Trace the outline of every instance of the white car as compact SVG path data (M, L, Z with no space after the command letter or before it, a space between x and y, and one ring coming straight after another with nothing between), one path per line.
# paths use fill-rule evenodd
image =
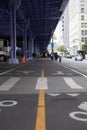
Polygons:
M82 55L78 54L75 56L75 60L78 61L82 61L83 59Z
M11 56L10 55L9 53L2 50L2 48L0 48L0 61L4 61Z

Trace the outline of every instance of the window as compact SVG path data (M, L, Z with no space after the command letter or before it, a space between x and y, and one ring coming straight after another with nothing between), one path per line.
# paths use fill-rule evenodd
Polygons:
M85 25L84 24L86 23L81 23L81 25L82 29Z
M82 37L83 36L85 35L85 30L81 30Z
M87 37L85 37L85 43L87 41Z
M81 13L84 13L84 8L81 8Z
M81 3L81 7L84 7L84 0L82 0Z
M85 27L87 27L87 23L85 23Z
M84 42L85 42L85 38L83 36L81 41Z
M85 35L87 35L87 30L85 30Z
M81 28L87 28L87 23L81 23Z
M81 20L84 20L84 15L81 15Z

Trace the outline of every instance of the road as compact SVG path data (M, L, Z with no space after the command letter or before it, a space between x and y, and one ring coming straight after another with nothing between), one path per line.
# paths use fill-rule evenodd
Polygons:
M86 59L82 61L75 61L75 60L74 56L72 59L68 58L62 58L62 63L67 66L72 68L80 72L85 74L86 76L87 74L87 59Z
M24 64L14 65L10 65L7 63L1 63L0 66L0 129L3 130L35 130L66 130L64 129L71 130L86 130L87 128L87 77L82 75L81 72L79 74L75 69L75 71L65 66L64 62L62 61L61 63L54 61L53 62L47 59L36 59L38 60L29 61L28 63Z

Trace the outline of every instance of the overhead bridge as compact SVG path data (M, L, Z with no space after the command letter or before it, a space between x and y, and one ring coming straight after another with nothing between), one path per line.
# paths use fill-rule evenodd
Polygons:
M27 49L29 52L29 56L32 57L32 53L35 53L35 50L36 52L38 47L38 51L41 52L46 51L47 46L53 34L57 24L67 4L69 0L0 0L0 38L9 39L11 47L11 56L10 63L18 63L18 59L16 59L16 49L17 39L21 39L22 43L21 42L23 49L23 54L27 59Z

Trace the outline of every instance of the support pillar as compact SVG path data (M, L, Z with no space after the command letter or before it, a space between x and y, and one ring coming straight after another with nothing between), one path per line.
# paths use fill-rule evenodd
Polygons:
M32 31L29 31L29 36L28 45L29 55L28 60L32 60L33 47L33 38Z
M27 30L26 21L24 24L24 29L23 42L23 57L24 55L26 59L27 57Z
M34 38L33 45L33 53L35 54L36 53L35 48L35 40Z
M14 64L18 64L19 62L19 61L16 57L16 14L17 6L17 2L18 1L14 0L9 1L11 2L11 11L10 15L11 13L10 17L11 29L11 59L9 59L9 63Z

